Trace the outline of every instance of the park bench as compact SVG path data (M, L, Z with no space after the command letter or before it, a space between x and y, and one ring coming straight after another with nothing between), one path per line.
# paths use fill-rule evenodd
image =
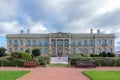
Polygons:
M76 61L76 67L82 67L83 68L87 67L91 67L95 68L96 66L93 61Z
M24 67L36 67L37 65L36 61L25 61L24 63Z

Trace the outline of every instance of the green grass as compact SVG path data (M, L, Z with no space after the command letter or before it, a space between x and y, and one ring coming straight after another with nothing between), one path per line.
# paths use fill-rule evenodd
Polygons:
M55 67L56 66L60 66L67 67L68 65L69 64L64 64L61 63L57 64L50 64L50 66Z
M83 73L87 76L92 80L120 80L120 71L84 71Z
M24 75L29 72L31 71L0 71L0 80L15 80L20 77Z

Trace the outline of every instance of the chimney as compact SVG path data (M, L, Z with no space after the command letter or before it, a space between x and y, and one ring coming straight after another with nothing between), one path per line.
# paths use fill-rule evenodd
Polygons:
M21 30L21 34L23 34L23 32L25 31Z
M91 28L90 33L93 34L93 29L92 30Z
M28 28L28 31L27 29L29 35L30 31Z
M97 33L98 34L100 34L100 30L98 28Z

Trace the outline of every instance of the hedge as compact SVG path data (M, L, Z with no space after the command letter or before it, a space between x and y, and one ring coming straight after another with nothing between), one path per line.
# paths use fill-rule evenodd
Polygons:
M76 61L93 61L94 62L96 66L120 66L120 58L113 57L109 58L111 57L107 58L108 57L104 58L106 57L93 57L95 58L91 57L84 57L80 58L70 58L71 62L70 64L73 66L75 65Z
M0 60L0 66L2 66L2 62L3 62L3 66L14 66L12 67L18 66L19 67L23 67L24 63L24 60L11 60L13 61L7 60L3 60L5 61Z
M37 60L39 64L39 65L43 65L50 64L50 56L39 56L38 58L37 56ZM47 64L46 62L47 60Z

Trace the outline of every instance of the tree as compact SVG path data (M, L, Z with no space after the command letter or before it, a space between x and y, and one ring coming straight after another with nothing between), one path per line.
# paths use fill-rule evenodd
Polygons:
M109 57L115 57L115 54L114 54L110 52L108 52L107 55Z
M30 53L29 49L28 49L26 50L25 51L25 52Z
M12 60L13 59L20 59L21 57L21 53L19 52L15 52L11 53Z
M32 55L36 57L37 56L41 55L41 53L39 49L37 48L36 48L32 50Z
M2 57L6 55L6 49L2 47L0 49L0 57Z
M101 57L107 57L107 53L105 52L103 52L98 55Z
M31 54L30 54L26 52L22 52L21 55L21 59L26 60L31 60L32 58Z

